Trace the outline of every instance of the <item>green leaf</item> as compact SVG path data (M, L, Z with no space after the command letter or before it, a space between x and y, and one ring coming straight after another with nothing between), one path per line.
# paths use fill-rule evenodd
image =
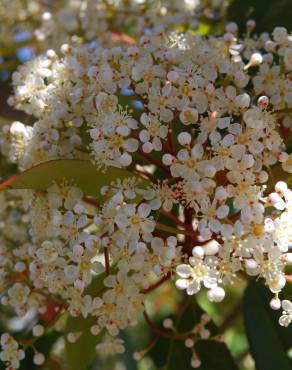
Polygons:
M279 314L272 311L269 306L269 300L271 299L271 295L265 287L259 283L251 282L246 290L244 298L244 315L246 330L251 352L255 360L257 370L273 370L277 369L286 370L291 370L291 364L287 356L287 351L292 342L292 328L281 328L277 321L277 317Z
M199 340L194 347L202 362L201 366L198 368L201 370L237 370L237 368L226 345L215 340L209 339L211 340ZM168 370L177 370L179 365L179 369L184 370L191 368L190 361L191 363L192 352L190 349L186 348L183 341L172 341L170 347L167 364L165 368ZM201 317L204 312L198 305L192 297L188 301L180 317L176 326L179 333L187 332L199 323ZM213 322L209 322L206 327L210 332L212 336L218 334L218 331Z
M63 159L59 160L54 160L42 163L6 180L0 184L0 190L11 189L26 189L45 190L54 183L60 184L66 179L82 189L83 193L86 195L95 197L102 201L105 199L100 193L101 188L105 185L109 185L116 179L123 179L136 177L140 181L138 186L145 187L149 184L149 181L141 177L126 170L112 167L107 168L105 172L97 169L89 160L69 159Z
M124 344L126 349L126 351L120 355L118 357L125 366L127 370L138 370L137 361L133 359L133 354L135 350L134 342L133 341L127 330L124 330L120 332L119 337L120 339L124 340Z
M195 346L196 351L201 361L201 366L198 368L201 370L237 370L238 368L233 359L228 348L227 348L226 344L215 340L199 340Z
M102 338L104 333L102 331L98 336L93 336L90 331L90 327L94 324L94 320L92 317L82 318L72 318L70 317L67 322L66 331L71 332L82 331L82 334L78 340L74 343L69 343L66 339L65 349L68 366L70 370L87 370L88 367L93 361L97 355L96 349L96 345L100 342Z
M36 343L34 345L38 352L43 353L46 359L48 359L49 358L52 351L53 347L56 342L61 336L61 332L58 332L53 330L44 334L44 335L37 339ZM26 354L24 359L21 362L20 366L20 370L37 370L41 368L39 366L34 364L33 361L33 357L35 353L33 349L29 346L26 350ZM26 335L23 339L31 339L30 337ZM16 338L21 341L21 338ZM2 370L2 368L0 365L0 369ZM3 369L7 369L5 366Z
M96 346L101 340L103 336L103 330L99 335L93 336L90 331L90 327L96 322L96 318L90 315L86 319L82 316L76 317L68 316L65 328L65 335L71 332L82 332L82 334L75 343L71 343L66 340L65 347L67 362L70 370L86 370L93 361L97 354L96 350ZM99 296L103 288L103 281L106 275L103 273L94 278L89 287L85 290L85 294L91 295L94 297Z

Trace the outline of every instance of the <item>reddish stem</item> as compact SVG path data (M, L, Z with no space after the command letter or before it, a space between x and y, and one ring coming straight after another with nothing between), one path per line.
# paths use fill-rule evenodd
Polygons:
M144 310L143 314L146 322L152 331L159 337L164 337L175 340L179 340L183 341L186 340L187 336L179 334L171 333L169 333L162 331L157 327L155 325L150 319L148 315L145 310Z
M85 197L84 196L82 200L86 203L96 208L100 208L101 207L100 203L96 200L91 198Z
M166 140L162 140L162 144L164 151L169 153L175 156L175 154L167 138Z
M196 236L196 232L194 232L190 234L186 233L185 240L183 247L183 251L189 254L190 250L192 250L193 247L195 243L194 237ZM185 220L185 226L192 230L193 213L192 209L188 208L185 208L184 212Z
M170 212L163 210L162 209L162 213L166 216L172 220L178 225L180 225L180 226L185 228L189 227L189 226L185 224L185 223L180 220L174 215Z
M106 275L110 275L110 268L109 255L108 248L106 247L103 248L104 252L105 268Z
M139 174L140 174L146 177L150 180L155 183L157 183L157 180L153 175L146 171L141 167L140 167L137 165L132 164L131 167L133 170Z
M142 293L147 294L151 292L157 288L170 278L170 273L168 273L168 274L164 276L158 281L149 287L143 290Z
M131 45L135 45L136 44L136 40L132 38L132 37L128 35L115 30L112 30L111 35L113 40L116 41L117 41Z
M170 146L172 150L172 152L175 156L176 154L176 149L174 137L172 128L170 128L168 134L168 141Z
M153 164L159 168L169 176L169 171L168 167L164 166L161 162L153 157L147 153L145 153L141 150L139 148L138 153L149 162Z

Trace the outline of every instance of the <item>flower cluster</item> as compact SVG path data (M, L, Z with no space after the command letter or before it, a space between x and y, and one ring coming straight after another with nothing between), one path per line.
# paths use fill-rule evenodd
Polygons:
M32 127L18 122L4 128L5 149L11 160L17 163L23 170L45 161L63 158L91 159L101 173L118 168L135 172L136 178L119 179L104 186L100 194L104 202L89 197L71 182L55 184L44 191L29 191L24 194L28 206L27 216L30 223L29 244L24 244L12 254L18 258L18 271L26 276L28 283L4 281L7 291L1 303L12 305L20 315L35 306L42 313L45 298L53 296L60 311L65 307L72 316L93 316L95 320L91 328L93 336L105 332L105 339L97 349L123 351L122 341L115 338L121 330L136 323L138 315L145 310L144 301L147 293L169 278L175 278L177 287L190 295L196 294L204 286L210 301L219 302L225 297L224 287L234 283L241 274L263 279L275 296L271 308L280 308L282 302L277 298L286 283L285 266L291 262L290 247L292 243L292 193L285 181L278 181L272 191L270 173L275 169L292 173L292 156L286 152L282 129L289 129L289 111L292 107L292 36L283 28L275 28L272 35L252 36L254 22L249 22L246 37L239 40L236 24L229 24L224 36L204 38L190 34L166 33L160 26L149 36L144 34L136 45L107 48L84 45L70 46L66 44L61 47L62 57L51 51L22 66L13 74L14 94L8 102L37 119ZM286 326L291 322L291 303L282 300L283 314L279 324ZM81 332L69 333L68 340L77 341ZM102 277L102 288L98 291L93 284ZM4 262L3 270L12 263L9 257ZM138 182L142 176L147 185ZM199 363L195 356L192 365Z
M25 355L25 352L21 349L19 349L18 343L8 334L6 333L1 336L1 344L2 350L0 353L0 357L1 361L5 362L9 367L6 369L16 369L18 368L20 364L20 360L24 359Z
M128 1L110 1L110 2L98 0L77 1L65 0L57 8L44 12L42 15L40 27L35 32L37 38L41 41L45 40L49 47L59 47L62 43L70 41L72 38L77 41L81 39L89 41L95 40L99 43L108 45L110 37L118 36L117 32L122 32L131 26L131 34L134 36L142 35L146 30L151 30L157 26L163 24L166 28L171 29L178 25L188 25L190 29L199 27L196 17L198 2L194 0L186 1L169 0L160 2L151 0L141 1L134 0Z
M60 0L56 1L36 0L4 0L0 13L1 26L0 31L0 40L5 44L13 39L20 31L32 33L37 42L41 43L41 48L59 48L62 43L74 41L74 42L95 41L99 43L108 45L110 39L117 39L130 28L132 36L140 36L146 32L150 31L159 25L163 25L166 29L174 29L178 25L192 29L197 29L199 24L198 17L203 14L209 18L219 17L218 9L218 2L206 4L195 0L166 0L158 2L151 0L116 0L112 1L94 0ZM125 40L131 41L131 37L125 36Z

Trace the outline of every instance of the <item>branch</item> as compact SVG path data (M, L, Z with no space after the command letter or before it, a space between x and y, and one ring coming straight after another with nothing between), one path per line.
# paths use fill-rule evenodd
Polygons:
M156 226L157 229L163 231L174 234L181 234L191 236L195 237L194 236L196 235L194 231L188 230L183 230L179 229L169 226L163 224L157 223Z
M82 200L86 203L96 208L100 208L101 207L100 203L96 200L91 198L85 197L83 197Z
M107 276L110 275L110 269L109 256L108 247L104 247L103 249L104 253L105 267L105 271Z
M170 278L170 273L168 273L168 274L164 276L158 281L149 287L143 290L142 292L143 294L147 294L151 292L157 288Z
M170 173L169 171L169 168L165 166L158 160L153 157L149 154L148 153L144 153L143 151L139 149L137 153L144 158L149 162L159 168L165 173L166 173L168 177Z
M144 318L150 329L159 337L163 337L175 340L179 340L184 341L189 337L187 336L182 334L168 333L160 330L150 319L148 315L144 309L143 316L144 314Z

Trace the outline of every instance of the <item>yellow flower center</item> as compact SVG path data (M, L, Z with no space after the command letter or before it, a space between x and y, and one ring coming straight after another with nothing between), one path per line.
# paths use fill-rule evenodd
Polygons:
M120 148L122 145L123 141L122 137L118 135L114 135L110 140L110 143L113 148Z
M135 215L131 217L131 223L134 225L136 225L140 223L141 221L140 217L137 215Z
M258 237L262 236L264 231L264 226L262 225L254 225L253 230L253 234Z

